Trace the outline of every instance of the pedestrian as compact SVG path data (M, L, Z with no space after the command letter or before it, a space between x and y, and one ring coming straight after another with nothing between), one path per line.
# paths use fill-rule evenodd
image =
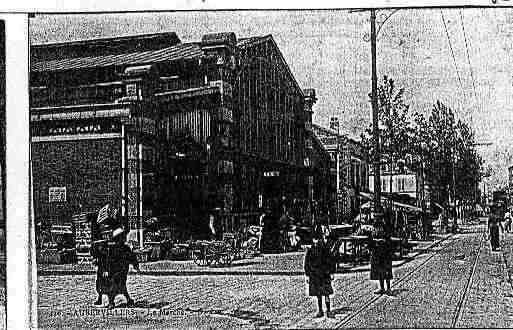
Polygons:
M280 238L280 250L283 252L288 252L288 251L291 246L291 241L289 235L289 231L292 224L292 219L289 214L289 210L285 208L284 207L284 212L278 221L278 225Z
M488 227L489 235L492 251L499 249L500 243L499 234L499 230L504 231L502 226L500 213L500 209L497 205L493 205L492 208L491 213L489 216Z
M504 218L505 220L505 232L509 233L511 232L512 218L510 211L508 210L505 214Z
M102 300L103 294L108 294L109 290L110 279L108 275L107 259L108 251L107 240L98 240L92 242L91 249L91 255L93 258L93 262L97 265L96 280L96 289L98 297L94 305L102 305Z
M425 210L425 205L423 205L423 208L421 212L422 232L422 236L423 240L428 240L429 238L431 233L429 232L431 231L430 226L430 220Z
M209 233L209 239L211 240L215 240L217 237L216 223L214 214L210 213L208 217L209 217L208 223Z
M323 210L314 229L314 232L316 232L320 234L322 239L326 244L331 235L331 230L329 226L329 219L325 211Z
M442 233L443 233L442 228L443 224L442 226L444 220L443 219L443 211L439 211L441 212L439 213L437 222L439 227L439 232Z
M208 214L208 239L211 240L220 240L222 239L222 235L221 222L219 211L220 209L217 208Z
M259 218L259 220L258 227L259 225L258 240L258 253L259 255L262 251L262 239L264 226L267 219L266 219L268 215L268 211L267 209L263 211L262 212Z
M381 219L377 219L373 231L368 237L368 246L371 251L370 272L370 280L379 280L380 289L374 293L379 294L383 294L392 295L390 281L393 277L392 270L392 260L393 248L390 235L387 232L384 227L384 223ZM385 281L386 283L386 291L385 288Z
M318 310L316 317L324 317L322 300L323 296L325 301L326 313L329 318L333 317L330 304L330 298L329 296L333 294L332 282L335 269L335 265L329 251L320 234L321 233L315 232L312 240L313 244L311 248L307 250L305 257L304 268L309 290L309 296L317 296Z
M112 242L109 247L107 261L108 274L110 279L110 285L108 294L109 298L109 308L115 308L114 300L117 294L121 294L125 296L127 302L127 306L134 306L134 301L129 295L126 284L130 264L132 264L135 270L139 271L139 265L136 256L128 245L125 244L125 231L121 228L116 228L112 234Z

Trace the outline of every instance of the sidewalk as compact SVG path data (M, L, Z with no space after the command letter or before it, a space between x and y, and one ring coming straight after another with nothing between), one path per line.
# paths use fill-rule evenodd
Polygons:
M501 234L501 248L503 259L505 266L505 270L506 274L505 275L509 282L513 290L513 281L512 283L513 277L513 233L505 233L503 237ZM490 244L489 241L485 244Z
M230 266L220 267L212 267L198 266L192 261L180 261L162 260L153 262L141 263L139 275L148 275L184 276L201 275L304 275L303 267L304 251L298 252L278 254L267 254L251 259L247 259L235 261ZM46 264L42 264L38 265L38 275L42 276L55 275L92 275L96 273L96 267L89 263L85 264L66 264L62 265ZM393 266L398 267L412 260L417 256L425 252L451 236L449 233L442 235L434 235L433 239L429 241L410 241L418 244L410 253L401 260L394 261ZM339 264L339 272L362 272L370 270L369 263L357 265L345 264Z

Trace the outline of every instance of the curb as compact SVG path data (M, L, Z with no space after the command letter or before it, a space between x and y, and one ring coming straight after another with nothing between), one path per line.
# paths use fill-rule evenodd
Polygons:
M264 275L271 276L282 276L286 275L291 276L303 276L305 271L281 271L259 270L248 270L220 271L213 269L207 269L205 270L144 270L137 272L130 271L128 275L155 276L232 276L236 275L247 276L260 276ZM67 276L74 275L78 276L83 275L96 275L96 270L39 270L37 273L38 276ZM452 234L446 237L432 243L428 246L419 251L416 252L395 264L393 268L400 267L413 260L418 256L426 252L430 249L440 244L454 235ZM356 273L370 271L370 266L359 266L361 267L341 268L335 274Z
M426 247L414 253L410 256L406 257L402 260L393 265L393 268L397 268L400 267L413 260L418 256L425 253L430 249L440 244L444 241L455 235L451 234L446 237L432 243ZM365 272L370 271L370 264L365 266L350 268L348 268L347 271L344 269L343 270L336 273L348 273Z

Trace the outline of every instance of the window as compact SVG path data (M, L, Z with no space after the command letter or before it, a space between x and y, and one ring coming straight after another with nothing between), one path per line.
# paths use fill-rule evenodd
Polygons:
M50 203L57 202L66 202L66 187L49 187L49 201Z
M397 181L397 187L398 191L404 191L405 189L405 178L398 178Z

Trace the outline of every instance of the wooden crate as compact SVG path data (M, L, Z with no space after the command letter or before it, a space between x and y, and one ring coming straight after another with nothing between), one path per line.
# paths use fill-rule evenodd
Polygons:
M61 255L58 250L48 249L47 250L43 250L38 252L37 257L39 263L46 264L61 264Z
M143 263L148 262L150 254L151 251L141 250L137 251L134 251L135 254L139 263Z
M75 246L77 253L77 260L79 263L88 262L93 259L90 254L90 250L92 242L92 226L90 221L87 216L88 215L84 213L73 216L73 222L75 230Z

